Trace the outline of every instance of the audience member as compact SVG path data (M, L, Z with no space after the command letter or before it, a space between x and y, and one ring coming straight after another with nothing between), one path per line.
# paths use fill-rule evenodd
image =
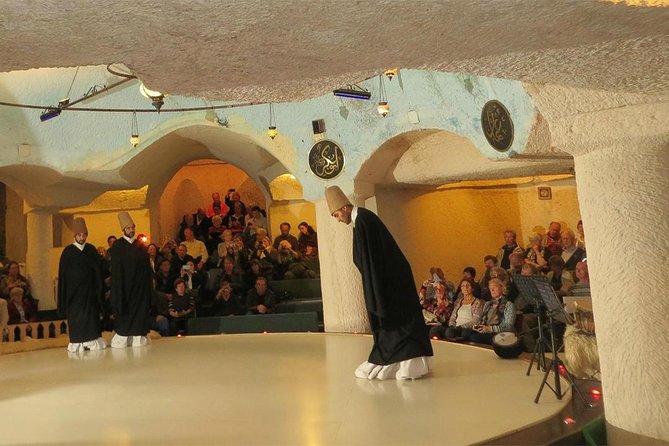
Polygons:
M317 234L313 227L304 221L297 226L300 233L298 240L298 245L299 247L298 252L306 259L314 259L318 258L318 249Z
M232 256L235 261L235 268L240 272L248 271L249 259L249 255L247 251L241 234L235 234L233 238L233 243Z
M205 210L202 208L198 208L195 214L193 214L194 220L194 225L199 228L199 232L202 238L206 240L206 237L208 233L209 229L211 225L211 218L207 217Z
M160 262L159 268L155 275L155 289L160 292L166 294L171 294L174 290L173 285L177 275L172 272L170 261L166 259L162 259Z
M195 224L195 220L193 214L189 213L183 215L182 221L180 225L180 229L178 234L177 239L180 243L186 240L185 231L186 229L190 229L192 233L194 238L200 239L203 238L203 234L200 232L200 228Z
M213 192L212 195L212 203L208 207L206 211L206 216L211 219L215 216L219 216L222 218L226 216L229 212L229 208L226 203L222 203L219 192Z
M562 248L561 258L564 260L565 264L564 268L569 271L573 271L577 263L583 260L587 256L584 250L576 246L576 239L573 231L568 229L563 231L561 236Z
M491 292L492 300L486 302L482 310L482 315L479 324L474 325L472 334L470 339L474 342L484 344L491 344L492 338L494 334L500 332L513 331L516 317L514 304L506 296L506 288L501 280L493 278L489 283L489 288Z
M223 218L219 215L215 215L212 219L212 225L209 227L208 232L209 237L206 244L207 249L209 254L213 254L217 250L218 246L222 241L222 235L226 228L222 224Z
M33 301L32 297L30 294L31 289L27 278L20 273L20 267L17 261L10 261L7 268L8 273L0 281L0 296L8 300L10 296L10 290L16 287L20 287L23 291L25 299Z
M199 289L204 280L192 261L188 261L181 269L179 278L183 280L188 291L195 291Z
M590 296L590 285L588 267L586 261L581 261L576 264L575 271L575 275L577 279L577 283L571 287L569 291L569 295L574 296Z
M156 273L160 265L160 261L161 259L159 251L157 245L154 243L150 243L147 247L147 251L149 255L149 259L151 267L152 272Z
M170 317L169 325L170 327L169 331L172 336L186 331L186 324L188 319L194 316L195 308L195 301L192 294L187 293L185 281L179 278L175 280L174 284L175 292L170 297L168 307L168 313Z
M555 255L560 255L562 251L561 238L561 223L554 221L549 224L549 229L546 235L546 240L544 244L546 250L546 254L545 258L547 261L549 257Z
M245 228L245 214L243 211L243 204L239 201L235 201L232 205L234 210L228 214L223 220L223 225L229 229L235 234L243 232Z
M34 306L31 300L24 295L24 290L21 286L16 286L9 291L9 295L10 299L7 305L8 315L8 325L17 324L37 321L37 310Z
M548 263L550 270L547 275L547 277L557 296L561 298L567 295L570 289L574 284L571 272L564 269L565 261L559 256L556 255L549 258Z
M507 271L510 267L509 255L514 252L516 252L522 255L524 251L516 242L516 233L511 230L506 230L504 233L504 239L505 243L499 250L497 256L498 265Z
M452 312L448 324L448 328L442 336L451 339L461 338L464 340L470 340L472 332L474 326L479 325L483 308L485 304L483 300L476 298L473 292L475 283L471 278L464 278L461 282L459 287L460 293L454 304Z
M239 193L234 189L229 189L225 199L226 203L231 210L234 210L234 204L238 202L241 203L242 208L241 209L243 214L246 216L247 212L245 204L241 201L241 197Z
M514 274L520 274L522 266L524 265L524 255L517 252L513 252L509 255L510 267L507 271L509 275Z
M231 283L226 282L222 282L220 288L215 297L211 312L211 316L228 316L245 314L245 310L240 304L236 296L233 296Z
M448 295L445 284L440 281L436 281L433 286L435 291L433 300L423 302L423 314L428 325L430 325L430 337L434 337L443 338L451 313L453 307Z
M544 270L547 266L547 260L548 254L546 249L542 246L543 237L539 233L534 233L529 239L530 243L530 247L525 250L524 259L524 263L533 265L539 270Z
M255 287L251 289L247 292L246 301L247 314L264 314L273 313L276 303L276 298L273 292L268 287L266 277L258 277L256 280Z
M217 250L219 258L219 264L226 256L230 256L234 257L235 244L233 240L233 234L231 230L227 228L223 230L222 235L223 238L221 242L217 247Z
M184 235L185 239L181 244L186 246L188 255L194 258L194 263L199 271L202 269L208 258L208 253L205 244L201 240L197 240L194 235L193 231L188 228L184 229Z
M490 273L492 269L497 266L497 257L490 255L486 255L484 258L485 271L479 283L481 290L488 288L488 282L491 278Z
M583 224L582 220L579 220L577 224L576 246L586 251L585 242L585 236L584 231Z
M156 289L154 289L152 295L151 308L150 313L153 320L151 325L151 329L157 331L162 336L169 336L169 304L170 294L167 294ZM172 290L174 289L174 281L169 285Z
M472 281L473 287L473 294L479 299L481 294L481 289L480 285L476 282L475 278L477 273L476 268L469 266L463 269L463 276L461 280L468 279ZM461 291L458 286L457 297L461 296Z
M176 251L176 255L173 256L171 260L171 272L173 276L177 277L181 274L181 270L183 266L187 264L189 261L194 262L193 257L187 253L189 248L184 244L182 243L177 246Z
M280 230L281 234L277 236L274 240L272 247L278 251L280 242L286 240L289 242L293 251L299 251L299 244L297 238L290 234L291 226L288 222L283 222L280 226Z
M256 205L251 207L251 213L247 217L246 222L246 226L248 233L248 237L252 237L256 235L256 232L258 228L268 229L267 223L267 219L264 215L263 212L259 206Z
M243 295L247 287L246 287L243 274L239 271L235 270L234 265L234 258L230 256L226 256L223 260L223 269L220 275L219 280L219 284L223 282L227 282L231 284L234 295Z
M299 252L295 251L288 240L282 240L279 245L276 263L277 267L275 278L280 279L298 279L308 277L312 278L316 277L316 273L308 268L304 263L302 257Z

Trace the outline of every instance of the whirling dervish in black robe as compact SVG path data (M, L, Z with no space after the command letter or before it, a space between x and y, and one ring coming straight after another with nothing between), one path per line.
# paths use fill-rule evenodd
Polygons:
M425 323L415 286L411 266L387 228L376 214L364 208L353 207L340 189L335 186L326 189L326 197L332 215L340 221L346 223L353 223L353 262L361 273L366 307L374 340L374 345L367 361L356 370L357 377L384 379L394 378L401 379L415 378L425 375L430 370L427 358L433 355L428 328Z
M67 316L70 342L67 350L73 353L82 350L98 350L106 347L106 343L101 337L101 306L103 285L100 266L100 259L94 246L85 242L87 235L87 230L85 222L82 218L76 218L73 223L73 230L75 234L75 242L65 248L60 256L58 279L58 310L60 314Z

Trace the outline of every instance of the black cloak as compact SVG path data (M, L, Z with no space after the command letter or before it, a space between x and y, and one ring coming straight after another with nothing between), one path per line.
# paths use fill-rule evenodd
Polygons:
M415 286L411 267L391 234L377 215L364 208L357 208L357 216L354 223L353 260L362 276L365 301L374 338L374 345L368 361L378 365L386 365L418 357L434 355Z
M72 244L66 247L63 251L60 258L58 277L58 310L60 314L67 316L69 327L69 337L71 343L81 343L98 339L101 335L101 320L102 280L100 259L94 246L86 243L82 251Z
M150 312L152 292L152 272L148 253L140 243L136 240L131 244L122 236L112 246L110 250L111 256L111 305L114 316L114 331L121 336L144 336L149 332L151 324Z

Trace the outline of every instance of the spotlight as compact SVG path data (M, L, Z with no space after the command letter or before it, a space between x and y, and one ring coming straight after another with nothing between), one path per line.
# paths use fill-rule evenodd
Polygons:
M62 110L60 108L52 107L54 108L49 108L42 112L40 116L41 123L46 121L54 118L60 115Z
M384 75L390 80L398 73L399 69L397 68L392 68L394 69L389 69L384 72Z
M346 87L348 88L336 89L332 92L336 96L356 99L365 100L369 100L371 96L370 92L359 86L355 85L350 85Z
M58 107L61 108L65 107L65 106L69 105L70 101L70 98L68 97L61 99L58 104Z

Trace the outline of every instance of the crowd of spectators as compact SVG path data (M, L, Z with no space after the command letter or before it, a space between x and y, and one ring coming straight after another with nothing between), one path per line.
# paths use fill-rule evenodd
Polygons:
M484 272L480 280L476 281L476 269L470 265L465 268L457 286L445 278L442 270L437 267L431 267L429 278L422 283L419 295L426 323L430 326L430 335L434 338L469 341L490 344L495 333L513 331L519 333L524 347L529 352L533 351L537 335L535 328L537 324L537 306L520 293L513 280L513 275L544 275L559 298L566 296L589 296L590 292L584 236L582 222L577 223L578 236L570 229L562 230L560 222L551 222L546 234L532 234L529 238L529 247L524 249L516 242L516 233L510 229L504 232L504 243L495 255L487 255L483 258Z

